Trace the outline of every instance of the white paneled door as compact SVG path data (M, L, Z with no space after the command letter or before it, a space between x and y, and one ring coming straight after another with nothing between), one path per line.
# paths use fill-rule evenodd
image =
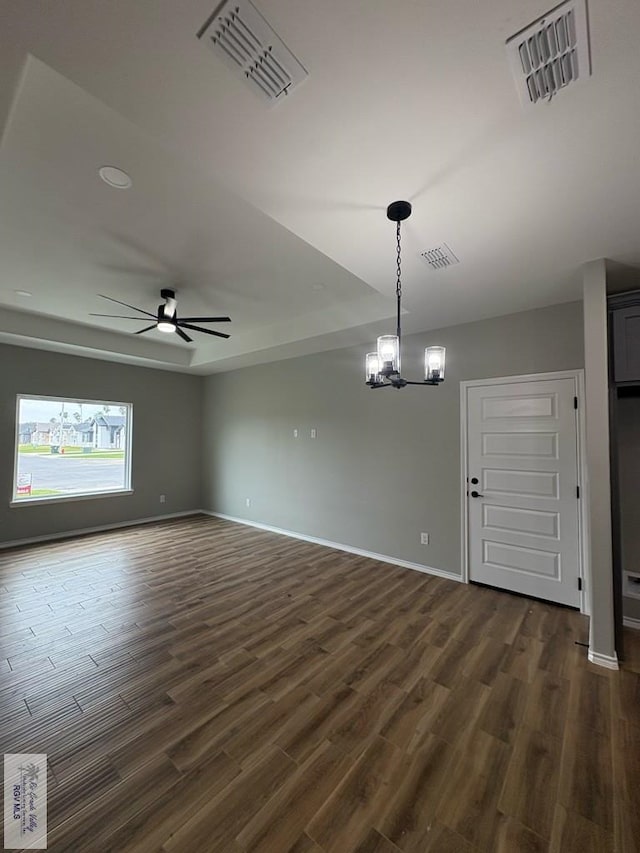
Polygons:
M577 608L580 604L579 577L580 573L578 472L576 392L576 379L570 378L518 381L467 387L467 456L468 548L470 580Z

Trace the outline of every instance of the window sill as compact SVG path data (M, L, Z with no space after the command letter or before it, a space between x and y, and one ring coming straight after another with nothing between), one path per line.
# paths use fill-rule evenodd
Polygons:
M134 489L122 489L122 490L85 494L76 494L65 496L53 496L47 497L27 498L11 501L9 505L11 508L18 507L61 503L65 502L80 501L130 495L134 493Z

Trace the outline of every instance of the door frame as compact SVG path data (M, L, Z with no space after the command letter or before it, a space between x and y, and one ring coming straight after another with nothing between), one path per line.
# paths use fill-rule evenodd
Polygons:
M468 433L467 429L468 407L468 389L483 386L521 383L569 378L574 381L574 393L578 400L576 424L577 438L577 471L581 496L579 500L578 515L578 557L582 588L580 595L580 613L591 615L591 574L589 536L589 512L588 477L586 465L586 440L584 411L585 391L584 369L561 371L460 381L461 464L460 491L461 499L461 553L462 581L469 584L469 532L467 487L468 465Z

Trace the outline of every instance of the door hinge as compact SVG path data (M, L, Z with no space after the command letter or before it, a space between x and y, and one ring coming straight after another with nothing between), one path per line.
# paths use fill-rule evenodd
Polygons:
M578 410L578 397L576 396L574 396L574 409Z
M578 484L576 487L576 495L577 499L580 499L580 487Z
M582 591L583 588L582 579L581 577L578 577L577 582L578 580L578 590L581 591Z

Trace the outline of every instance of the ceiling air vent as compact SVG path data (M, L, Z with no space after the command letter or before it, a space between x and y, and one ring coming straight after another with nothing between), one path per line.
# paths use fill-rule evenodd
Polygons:
M270 102L281 100L295 86L306 78L307 72L252 3L246 0L223 0L198 33L198 38L202 39L216 54L220 56L248 81L254 91Z
M439 246L422 252L419 255L432 270L439 270L453 265L459 263L459 260L447 245L444 243Z
M588 77L591 73L586 4L586 0L567 0L507 40L508 55L520 98L524 106L532 106L542 101L549 100L561 90Z

